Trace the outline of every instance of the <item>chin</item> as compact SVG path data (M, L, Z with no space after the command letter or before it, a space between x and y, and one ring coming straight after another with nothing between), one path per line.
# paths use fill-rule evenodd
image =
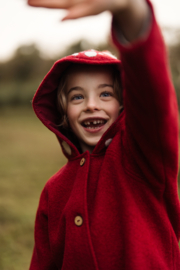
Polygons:
M86 144L91 147L95 147L99 141L101 139L99 138L98 140L87 142Z

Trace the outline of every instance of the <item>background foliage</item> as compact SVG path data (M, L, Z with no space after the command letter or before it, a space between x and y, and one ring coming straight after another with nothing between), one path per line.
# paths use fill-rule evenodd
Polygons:
M34 220L40 194L45 183L66 161L60 150L60 148L55 136L44 127L35 116L31 107L31 100L38 86L47 72L56 60L44 58L41 53L34 44L26 46L21 46L15 53L13 58L6 62L0 64L0 121L1 125L0 134L0 214L0 270L21 270L28 269L33 247L33 238ZM173 81L175 86L179 105L180 105L180 41L168 48ZM93 46L86 41L82 40L66 49L58 58L75 52L92 48ZM102 50L110 50L113 54L117 54L115 48L110 45L105 44L101 44L95 49Z
M14 105L19 106L25 105L26 106L30 105L30 102L38 86L55 61L54 59L47 59L42 57L40 52L37 48L35 44L18 47L12 59L4 63L0 63L0 106ZM68 48L61 54L58 58L71 54L74 52L81 51L87 49L91 49L92 45L87 42L82 40ZM111 49L115 52L114 48L105 44L103 44L95 48L101 50Z

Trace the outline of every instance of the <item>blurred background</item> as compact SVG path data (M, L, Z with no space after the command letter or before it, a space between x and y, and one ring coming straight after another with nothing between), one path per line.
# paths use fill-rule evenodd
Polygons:
M31 103L32 98L39 84L56 59L81 50L94 48L100 50L108 49L117 55L116 50L113 46L110 37L110 27L111 17L109 13L104 13L92 18L81 19L77 21L61 23L60 19L64 16L65 11L28 7L25 0L0 0L0 116L0 240L0 270L21 270L28 269L33 247L33 237L34 221L40 193L45 183L66 161L62 154L58 143L54 135L43 126L36 117L32 110ZM156 14L166 42L174 85L176 90L179 106L180 104L180 5L179 0L153 0Z

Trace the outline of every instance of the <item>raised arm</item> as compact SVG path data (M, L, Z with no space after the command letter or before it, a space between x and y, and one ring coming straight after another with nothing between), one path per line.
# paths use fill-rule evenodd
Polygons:
M151 4L149 3L151 14L151 18L150 27L146 36L138 41L125 47L118 41L116 32L113 33L114 40L121 53L121 57L123 66L124 98L124 103L126 118L126 130L125 141L127 156L131 156L133 167L130 164L129 170L141 175L145 179L160 188L168 191L174 193L177 197L177 182L178 160L178 112L175 92L171 81L165 45L159 28L156 22ZM115 18L115 25L117 19ZM140 168L138 172L137 168Z

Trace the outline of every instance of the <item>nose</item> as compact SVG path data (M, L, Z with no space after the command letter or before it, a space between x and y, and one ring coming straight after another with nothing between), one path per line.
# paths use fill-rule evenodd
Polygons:
M100 105L98 101L95 97L90 97L92 98L88 98L86 104L86 110L84 111L93 111L91 112L95 111L100 110Z

